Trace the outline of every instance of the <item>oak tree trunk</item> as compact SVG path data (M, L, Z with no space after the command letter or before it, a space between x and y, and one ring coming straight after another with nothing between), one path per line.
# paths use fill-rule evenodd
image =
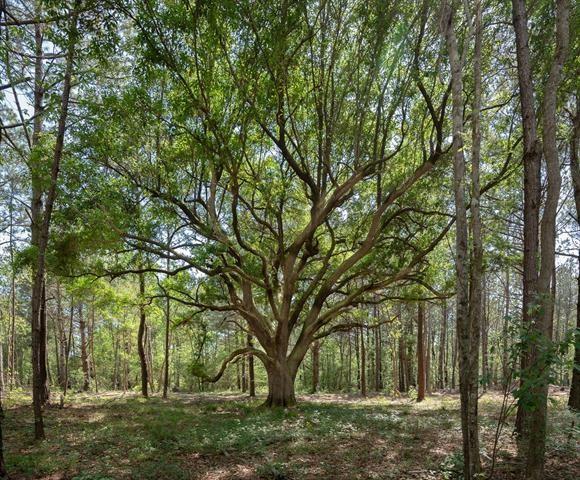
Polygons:
M274 362L266 367L268 382L268 395L264 405L268 407L290 407L296 405L296 400L294 386L296 369L292 369L285 358L279 358Z

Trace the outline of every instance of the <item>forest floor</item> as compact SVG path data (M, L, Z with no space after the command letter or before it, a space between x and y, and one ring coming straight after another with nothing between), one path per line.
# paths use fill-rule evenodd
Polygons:
M461 479L461 438L458 394L434 394L419 405L406 398L394 399L380 395L363 399L359 396L328 394L301 396L297 407L285 410L268 410L259 407L260 398L253 400L237 395L200 395L172 394L167 401L155 396L146 401L135 394L116 393L68 396L63 409L56 406L47 409L45 416L47 441L34 443L32 437L33 423L29 397L19 393L6 399L5 440L7 463L13 479L43 478L53 480L160 479L239 480L262 479L280 480L318 479L346 480L365 479ZM554 392L550 406L546 479L580 479L580 437L579 418L566 409L564 392ZM502 400L501 394L486 393L480 402L483 461L489 474L498 414ZM515 443L511 435L513 418L500 437L494 479L519 479Z

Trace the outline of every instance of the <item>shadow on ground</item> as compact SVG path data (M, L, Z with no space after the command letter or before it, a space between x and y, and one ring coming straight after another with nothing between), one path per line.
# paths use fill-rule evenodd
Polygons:
M8 465L15 479L33 478L91 480L122 479L196 479L204 480L263 479L349 479L447 479L460 478L461 465L458 399L457 395L435 395L419 405L403 398L393 400L380 395L365 399L355 395L324 394L300 397L299 406L291 409L270 410L258 407L263 399L249 400L246 396L221 394L201 395L173 394L169 400L154 397L146 400L132 394L105 393L98 396L77 395L63 408L49 408L46 413L47 441L37 444L31 440L32 412L28 405L17 404L8 409L5 427ZM580 466L578 455L579 433L572 414L564 408L564 398L557 397L551 409L547 479L576 479ZM481 400L483 461L489 465L501 397L488 394ZM519 478L515 445L507 427L500 439L495 479Z

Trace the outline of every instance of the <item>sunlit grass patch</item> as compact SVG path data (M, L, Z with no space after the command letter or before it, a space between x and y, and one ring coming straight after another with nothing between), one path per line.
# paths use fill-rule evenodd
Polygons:
M47 441L36 444L32 439L32 414L29 398L22 394L8 409L6 421L7 466L18 479L51 476L84 480L133 479L286 478L290 479L313 478L353 479L371 478L367 472L374 472L377 478L453 478L459 464L457 457L461 443L458 396L433 395L420 404L404 399L389 401L384 395L367 399L337 396L334 403L328 393L324 401L304 399L292 409L261 409L259 400L245 401L228 397L222 400L187 397L183 394L166 400L156 397L141 399L137 395L105 394L92 399L87 395L70 395L63 409L56 407L46 409ZM548 451L561 464L577 462L579 430L577 418L559 398L550 407ZM486 455L490 454L501 397L495 393L481 398L481 416L482 448ZM506 428L502 434L498 456L499 462L513 463L514 449L510 429Z

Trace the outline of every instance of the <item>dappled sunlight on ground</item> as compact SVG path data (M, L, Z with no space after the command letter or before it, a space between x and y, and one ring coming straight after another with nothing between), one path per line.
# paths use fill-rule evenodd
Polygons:
M301 395L296 408L271 410L259 407L264 396L251 400L239 394L171 394L167 401L155 396L146 400L134 393L103 393L96 395L79 394L68 397L62 409L54 406L46 410L47 441L38 445L31 442L32 414L26 395L7 401L6 437L8 465L16 480L31 478L93 480L125 479L268 480L330 479L337 480L378 479L454 479L461 470L459 410L459 397L456 393L434 394L419 404L406 397L392 399L384 395L373 395L365 398L352 394L331 394ZM580 466L578 455L579 438L578 423L565 407L565 393L554 392L550 420L548 479L576 479ZM481 399L482 460L489 467L501 397L499 393L487 393ZM518 467L515 444L509 424L500 436L495 479L517 478Z

